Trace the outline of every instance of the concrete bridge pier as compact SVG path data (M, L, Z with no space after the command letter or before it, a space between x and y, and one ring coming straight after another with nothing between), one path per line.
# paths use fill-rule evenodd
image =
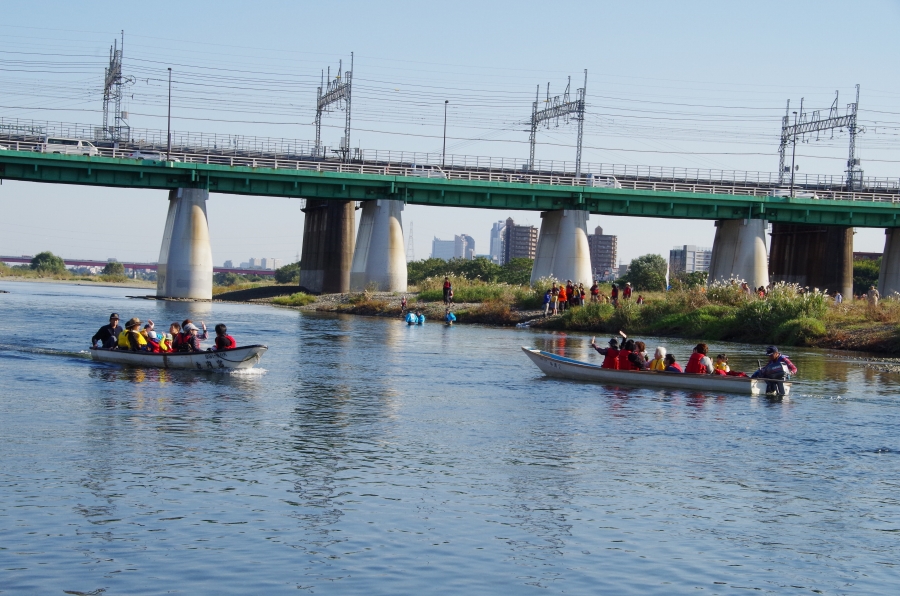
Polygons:
M169 208L158 263L157 297L204 299L208 300L212 298L213 266L206 207L209 191L205 189L181 188L169 192Z
M577 283L584 283L586 288L593 284L589 245L587 237L587 227L588 212L579 210L556 210L541 213L542 220L535 260L531 276L531 284L542 278L552 278L564 283L567 279Z
M734 279L746 282L754 288L768 285L769 281L765 235L767 224L766 220L746 219L742 220L718 220L715 224L717 228L713 245L708 279L709 283L724 282Z
M831 294L839 291L845 296L852 296L853 274L852 266L853 256L853 228L844 226L798 225L792 224L773 224L769 266L770 276L773 282L797 283L802 286L827 291Z
M404 206L402 201L379 199L364 202L353 258L350 275L350 291L362 291L371 285L379 291L396 292L407 292L407 269L401 216Z
M337 200L310 200L306 202L304 229L301 259L300 286L313 293L347 293L350 288L350 272L353 255L355 222L355 201Z
M900 292L900 228L887 228L885 231L886 235L884 252L882 258L878 284L878 288L879 292L882 297L887 297Z

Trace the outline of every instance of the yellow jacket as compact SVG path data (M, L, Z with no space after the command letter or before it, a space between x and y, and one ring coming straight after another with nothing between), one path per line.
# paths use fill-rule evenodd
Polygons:
M131 350L131 345L129 344L128 337L129 331L125 329L118 337L118 348L120 349ZM147 345L146 339L138 331L134 334L137 338L139 348Z
M649 370L654 371L665 371L666 366L663 358L659 358L651 361L649 366Z

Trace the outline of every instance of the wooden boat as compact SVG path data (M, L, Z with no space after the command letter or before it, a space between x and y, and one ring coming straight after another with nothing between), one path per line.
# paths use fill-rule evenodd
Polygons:
M629 371L605 369L598 365L572 359L535 349L523 347L525 354L548 376L574 380L647 387L747 394L752 395L767 395L767 383L777 383L783 386L783 392L778 395L789 396L791 383L787 381L778 382L742 377L715 375L683 374L648 371Z
M244 369L251 368L259 362L261 356L268 348L263 345L251 345L226 350L199 352L182 352L160 353L136 352L113 349L91 348L90 352L93 360L103 362L145 367L177 369L210 370Z

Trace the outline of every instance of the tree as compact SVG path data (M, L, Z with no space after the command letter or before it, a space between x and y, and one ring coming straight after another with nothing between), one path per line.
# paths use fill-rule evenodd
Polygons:
M241 276L234 273L228 272L222 272L214 274L213 279L215 285L222 286L231 286L237 284L241 280Z
M479 257L471 260L454 259L448 263L456 275L461 275L469 279L479 279L486 282L494 282L502 273L501 267L483 257Z
M499 281L514 285L525 285L530 284L532 271L534 262L531 258L514 258L502 266L498 279Z
M106 275L125 276L125 268L121 263L113 261L108 263L104 267L102 271L102 275Z
M274 276L276 282L280 284L299 284L300 270L300 262L296 262L276 269Z
M670 278L670 284L673 289L688 289L705 286L708 279L708 271L697 271L689 273L681 271L676 274L673 278Z
M66 272L66 267L63 259L55 255L52 252L46 251L38 254L32 258L30 268L44 274L62 274Z
M881 263L881 257L876 260L860 259L853 261L853 291L855 295L860 295L866 293L872 285L877 287L879 278Z
M632 260L629 267L628 273L619 280L623 283L630 282L635 290L646 291L664 291L666 288L666 283L667 263L661 255L655 254L647 254Z

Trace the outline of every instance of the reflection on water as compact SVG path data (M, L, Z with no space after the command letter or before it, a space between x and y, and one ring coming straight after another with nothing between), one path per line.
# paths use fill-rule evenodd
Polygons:
M738 588L772 592L887 593L896 582L898 453L898 377L805 348L785 349L801 370L790 401L713 393L596 385L545 378L519 351L522 344L598 364L601 360L584 334L429 324L415 328L393 320L306 314L257 306L129 300L117 289L19 284L0 299L0 427L3 433L0 486L2 589L14 593L110 593L231 591L238 593L320 592L359 593L518 593L533 590L573 593L722 593ZM86 341L111 311L164 325L187 318L227 323L240 342L269 344L261 371L239 374L125 368L85 360ZM726 352L734 369L754 370L761 347L713 343L712 352ZM684 362L695 341L646 337L649 349L664 344ZM36 345L33 328L60 329L51 346Z

